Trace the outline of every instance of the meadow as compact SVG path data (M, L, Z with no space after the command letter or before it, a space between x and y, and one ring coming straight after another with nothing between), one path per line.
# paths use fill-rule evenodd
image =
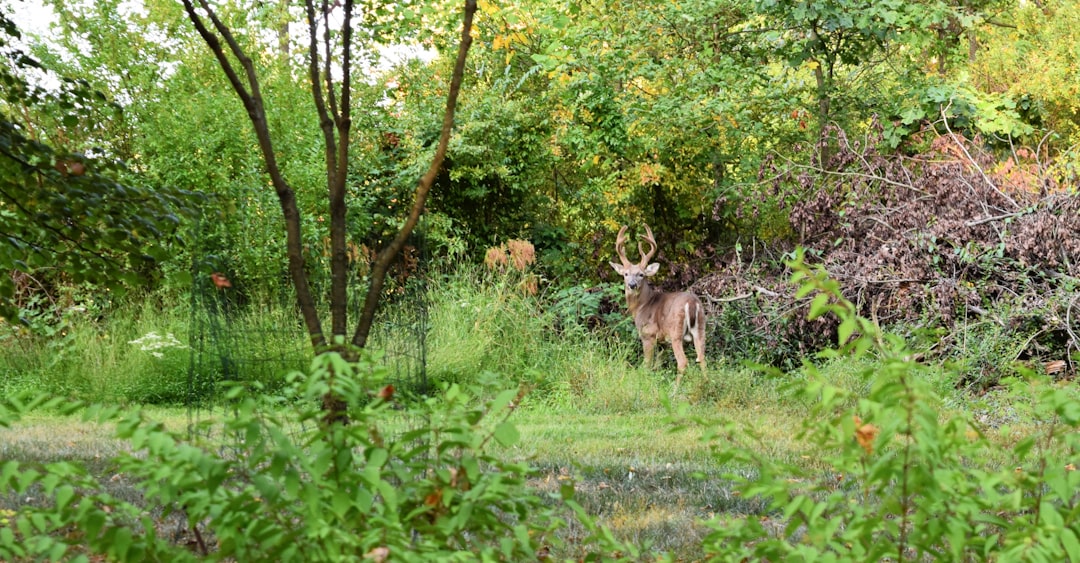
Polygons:
M1022 497L990 504L1019 515L1041 512L1046 502L1065 515L1058 530L1076 526L1076 436L1078 394L1073 381L1051 379L1029 370L978 393L964 387L954 366L921 364L910 359L918 351L890 345L864 324L866 349L844 347L788 370L757 366L711 348L706 376L692 368L676 391L670 349L657 372L640 367L640 348L625 321L616 317L599 329L585 327L589 312L524 291L515 275L493 275L479 268L434 277L430 288L427 372L437 398L451 385L472 389L475 404L489 404L501 391L520 389L505 419L517 429L517 439L483 441L492 458L529 467L524 476L528 490L557 498L561 486L571 481L581 510L622 545L636 546L637 552L606 551L611 558L725 559L730 539L716 534L732 521L753 522L764 535L798 547L808 530L843 513L830 503L846 504L860 492L846 486L861 481L864 495L881 500L912 471L912 447L930 466L921 487L956 475L976 471L990 488L1016 486ZM186 407L181 403L192 384L191 310L181 299L149 296L135 299L96 319L76 311L63 318L61 332L48 339L4 327L2 392L6 398L39 394L116 407L118 413L142 412L145 419L182 438L193 428L222 427L234 415L236 393L203 390L198 402ZM124 452L140 452L140 443L115 437L125 415L102 422L65 413L72 410L54 405L23 412L20 420L0 429L0 458L39 468L54 462L81 461L114 497L142 503L141 481L123 471L113 459ZM584 547L590 529L564 507L557 512L567 518L555 554L579 559L596 547ZM406 382L400 382L395 407L385 413L390 427L416 425ZM30 496L4 494L0 509L11 516L28 505L49 506L40 492ZM172 531L175 542L193 541L181 516L164 511L158 528ZM271 341L286 365L305 365L303 346ZM1030 493L1052 485L1048 469L1064 482L1063 497L1028 500ZM252 324L282 325L288 312L254 309ZM257 382L268 396L283 387L281 382L261 374ZM1033 474L1027 485L1001 482L1002 476ZM1008 529L1006 522L983 523L981 530ZM894 520L887 506L876 515L883 524ZM1050 552L1071 553L1064 539ZM825 314L853 315L840 305ZM874 453L891 462L875 468ZM19 409L6 402L5 420ZM934 496L921 490L901 497ZM955 519L971 520L970 513L956 512Z

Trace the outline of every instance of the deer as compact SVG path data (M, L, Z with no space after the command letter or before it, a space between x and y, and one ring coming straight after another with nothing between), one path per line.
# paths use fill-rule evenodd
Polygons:
M693 342L702 374L706 372L705 355L705 311L699 298L691 292L666 293L653 288L646 279L658 273L660 264L648 262L655 254L658 247L650 227L645 225L646 235L640 237L651 246L647 254L639 241L638 248L641 262L632 264L625 253L626 232L628 227L624 225L619 231L616 241L616 251L621 263L610 262L613 269L623 277L628 309L633 319L643 347L646 368L651 369L656 342L670 342L677 364L677 375L675 385L677 390L688 363L683 342Z

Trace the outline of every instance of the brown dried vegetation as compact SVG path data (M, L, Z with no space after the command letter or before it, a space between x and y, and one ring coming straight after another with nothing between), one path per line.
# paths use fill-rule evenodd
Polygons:
M903 323L909 326L957 328L960 323L988 321L1006 330L1027 330L1032 337L1014 359L1065 360L1080 348L1076 335L1080 310L1076 292L1080 279L1080 199L1074 179L1067 183L1054 180L1035 151L1017 149L1002 163L981 148L981 141L951 134L934 137L924 152L914 156L878 153L878 139L849 140L843 131L833 129L828 139L829 160L808 165L766 163L761 176L771 183L771 195L786 203L796 242L806 247L808 259L824 266L863 315L885 324ZM727 257L714 274L699 280L694 289L709 298L714 315L728 313L744 317L758 341L802 354L833 342L836 327L829 321L805 321L807 302L795 302L778 257L748 256L745 250L740 257Z

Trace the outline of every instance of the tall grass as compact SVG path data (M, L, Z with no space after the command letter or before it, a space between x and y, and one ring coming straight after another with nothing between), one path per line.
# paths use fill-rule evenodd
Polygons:
M586 414L612 414L660 410L672 398L732 411L767 404L797 411L804 405L783 386L800 373L759 370L717 346L708 349L708 373L690 366L679 390L674 390L674 363L669 346L659 347L660 370L643 369L641 346L627 315L618 314L599 327L585 320L596 305L595 292L537 291L521 271L494 272L482 266L465 264L433 276L428 285L427 375L434 383L471 382L483 373L498 373L508 387L524 385L530 390L523 406ZM0 324L0 393L30 390L98 402L179 404L196 392L200 399L213 398L215 383L225 378L255 381L272 388L280 383L285 372L306 367L312 353L293 305L279 300L254 301L229 309L213 328L204 317L194 318L187 296L142 296L99 315L69 311L60 323L50 325L51 336L35 335L8 324ZM826 378L860 398L870 389L859 375L874 358L839 358L818 366ZM968 400L952 380L935 381L935 389L960 407ZM711 319L709 331L724 331L722 319Z
M433 284L430 315L431 331L429 338L429 374L437 380L463 382L482 372L495 372L504 377L509 385L522 384L530 388L529 404L580 412L624 412L661 407L664 396L670 395L673 377L636 368L640 357L640 344L610 330L589 330L577 319L561 316L544 295L532 295L515 273L494 274L477 267L460 267L454 274L441 277Z
M152 297L138 302L130 302L99 316L77 310L69 311L43 334L32 332L7 323L0 328L0 361L8 372L0 385L4 392L34 391L92 401L123 402L151 399L146 393L151 388L167 393L174 386L180 391L186 378L188 356L186 352L187 323L176 307Z
M641 347L631 327L586 328L579 307L557 302L551 294L531 294L520 273L494 273L480 266L464 265L431 279L428 296L430 329L427 338L427 374L435 383L472 382L481 373L497 373L509 387L520 384L530 388L524 405L575 413L612 414L661 409L671 397L735 409L766 401L776 405L786 400L780 390L781 378L742 365L738 359L725 358L722 350L709 350L709 373L702 374L692 365L676 393L672 354L666 346L660 349L661 370L642 369ZM272 389L288 371L305 367L311 353L293 306L276 299L232 308L213 324L204 315L194 318L186 296L142 296L112 308L107 314L69 312L60 323L50 325L51 335L36 334L0 324L0 392L28 390L105 403L182 404L196 391L198 399L213 398L215 383L225 378L256 381Z
M673 354L665 344L657 352L661 368L652 371L642 367L642 348L626 314L625 326L587 327L588 308L556 300L553 294L530 294L517 272L493 273L481 267L461 266L433 281L431 288L431 331L428 341L428 373L438 381L466 382L480 373L493 372L504 377L508 385L521 384L531 388L525 405L561 412L612 414L662 410L671 399L716 405L722 408L740 408L765 402L776 406L792 400L781 384L787 376L767 373L724 355L724 350L708 350L709 369L703 375L694 364L688 368L680 389L674 389L675 374ZM856 373L858 368L838 368L838 378L845 379L843 372ZM851 385L861 384L851 376Z
M63 318L36 332L11 324L0 325L0 391L7 393L30 391L101 403L183 404L197 392L202 400L214 394L214 385L225 377L257 382L270 387L280 384L286 372L305 367L310 356L302 335L295 320L284 307L247 308L225 317L213 331L192 317L192 310L185 296L146 295L112 307L107 313L97 315L76 311L66 313Z

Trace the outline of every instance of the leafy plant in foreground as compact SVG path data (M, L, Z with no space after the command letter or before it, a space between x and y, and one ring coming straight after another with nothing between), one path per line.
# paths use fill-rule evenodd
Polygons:
M801 297L815 292L810 317L831 313L839 318L839 346L827 356L876 354L877 361L862 374L872 385L868 396L859 400L828 381L808 362L803 367L808 378L796 382L796 391L814 405L798 437L809 446L806 457L815 463L787 463L768 458L763 444L737 445L721 454L721 461L754 466L756 476L731 476L742 483L741 496L767 501L764 514L737 517L728 515L712 520L704 548L712 560L943 561L1080 561L1080 475L1075 465L1080 445L1080 404L1073 389L1047 384L1044 380L1013 381L1013 393L1033 393L1031 417L1037 420L1038 432L1019 441L1008 454L1009 464L995 467L985 462L998 448L977 422L965 416L942 414L939 401L904 341L860 317L823 270L808 267L800 252L790 265ZM740 443L748 430L728 427L716 435Z
M584 520L587 548L595 543L606 552L637 553L591 522L574 500L571 484L561 490L562 503L542 497L525 487L532 470L526 463L506 461L490 452L494 445L512 446L519 436L508 419L513 401L521 401L518 390L496 392L448 386L440 396L396 409L393 386L385 384L385 369L365 360L352 364L331 352L316 357L309 376L295 375L284 395L269 399L235 386L230 394L236 405L234 415L203 430L224 430L224 437L189 439L145 418L142 413L95 407L84 410L87 418L115 423L119 437L129 442L132 451L115 460L120 475L135 480L144 497L140 506L105 493L101 482L76 463L64 462L29 468L11 460L0 465L0 494L34 495L52 500L43 507L22 506L0 526L0 560L82 558L98 554L117 561L173 560L330 561L367 559L405 561L460 560L529 561L560 543L553 533L564 524L557 514L568 508ZM320 401L331 382L346 404L350 424L321 425ZM174 543L160 533L164 517L179 516L194 537L195 551ZM10 424L22 411L41 406L42 401L0 403L0 424ZM59 405L69 412L79 405ZM474 396L495 397L482 402Z

